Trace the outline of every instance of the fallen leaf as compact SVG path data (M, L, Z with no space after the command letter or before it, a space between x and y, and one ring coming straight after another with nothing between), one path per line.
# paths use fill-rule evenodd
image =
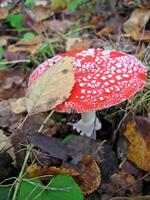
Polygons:
M78 50L87 49L89 48L92 42L93 41L88 39L74 38L68 38L66 44L66 51L74 50Z
M132 162L139 168L143 170L148 171L150 170L150 148L148 148L148 145L146 141L140 132L139 129L136 124L135 121L131 121L126 124L126 129L124 133L124 135L127 139L129 141L129 145L128 149L127 158Z
M0 16L0 20L1 20L5 19L8 15L8 10L4 8L0 7L0 11L1 15Z
M6 151L9 153L13 160L13 164L16 165L16 159L15 150L13 146L12 147L11 139L5 135L2 129L0 129L0 139L1 137L0 142L0 152L2 153Z
M3 100L5 101L1 101L0 104L0 127L4 128L8 128L9 127L13 124L17 122L18 118L11 110L10 105L10 101L8 100Z
M150 9L140 8L138 8L134 10L131 14L130 18L126 21L124 22L123 27L124 32L128 34L132 34L133 32L137 32L139 33L144 26L145 28L145 26L150 18Z
M118 172L112 175L110 181L110 182L112 186L112 191L115 195L116 192L118 196L123 195L127 194L125 193L131 193L129 194L135 195L139 194L140 191L141 193L142 186L141 188L141 184L136 182L135 177L130 174L124 171L118 171Z
M35 8L31 9L25 9L26 16L27 14L29 18L35 22L39 22L50 17L51 15L51 11L49 7L37 6Z
M51 167L45 166L42 168L39 167L35 164L31 165L27 168L27 178L40 177L41 175L41 179L45 179L44 180L52 178L50 177L52 176L62 174L67 174L73 177L75 177L79 175L79 173L73 169L69 168L61 167ZM47 176L48 175L50 176Z
M132 39L136 41L139 41L150 42L150 31L143 31L145 32L140 33L142 32L132 32Z
M5 35L1 36L0 37L0 42L1 46L6 46L8 42L9 39L13 39L13 37Z
M89 155L85 155L81 163L81 166L82 170L80 175L76 170L72 168L58 167L48 167L46 166L42 168L38 167L36 164L32 165L29 166L27 170L27 178L41 177L41 179L45 180L49 180L53 175L66 174L67 174L75 178L76 181L79 185L85 195L89 194L93 192L99 187L101 180L100 170L95 160Z
M71 90L74 84L74 78L73 65L72 63L73 57L70 57L66 56L52 66L46 71L37 79L29 86L28 91L27 108L29 115L33 114L46 111L53 109L57 105L65 100L69 97L70 93Z
M63 33L67 31L69 29L70 29L73 24L71 21L65 20L60 21L62 20L51 20L49 21L44 21L43 23L47 28L50 32L51 31L58 33L59 32Z
M25 52L29 53L33 55L35 54L41 45L41 44L30 46L31 45L25 46L27 45L20 46L22 45L17 46L17 44L13 45L9 45L7 49L9 53Z
M10 98L17 98L25 95L26 84L27 80L26 80L28 75L18 70L14 70L13 72L11 71L0 71L0 97L1 101L2 99L6 100Z
M37 45L41 44L42 41L40 36L37 36L32 39L28 39L30 40L23 39L17 42L16 45L19 46L30 46Z
M99 167L96 162L93 158L93 157L89 155L85 155L81 163L81 170L82 168L81 176L80 174L77 178L77 182L80 186L84 194L86 195L90 194L96 190L99 186L101 182L101 175Z
M136 116L135 119L136 124L138 128L138 129L142 135L144 139L146 141L146 145L147 143L149 150L150 148L150 119L145 117L140 116Z
M21 97L17 99L12 99L10 102L10 106L12 111L17 114L19 114L27 111L26 104L26 99L27 101L26 97Z
M101 30L96 33L97 36L100 37L104 37L109 35L110 34L114 33L116 29L116 26L112 25L109 25L105 27Z
M63 0L52 0L51 3L50 8L51 6L51 9L55 11L59 10L63 10L63 9L67 8L67 4L66 0L61 1Z

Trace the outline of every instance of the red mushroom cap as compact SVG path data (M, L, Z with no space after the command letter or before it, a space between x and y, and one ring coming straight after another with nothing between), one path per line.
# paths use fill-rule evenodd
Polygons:
M74 110L79 113L94 110L100 110L117 104L122 102L131 97L144 86L146 78L146 68L138 59L131 55L120 52L106 50L96 49L87 49L89 50L84 50L72 52L68 52L57 56L44 62L32 73L29 82L29 86L35 80L47 69L55 62L67 55L74 56L74 62L75 83L72 90L69 98L62 103L56 106L55 110L61 112L66 112L72 110Z

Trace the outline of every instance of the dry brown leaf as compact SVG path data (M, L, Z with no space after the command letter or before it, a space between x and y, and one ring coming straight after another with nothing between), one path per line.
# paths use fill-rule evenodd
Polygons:
M79 173L73 169L72 168L58 167L48 167L46 166L42 168L38 167L35 163L34 165L30 165L27 169L27 178L38 177L42 176L40 177L44 179L44 180L49 179L50 179L50 176L46 176L48 175L55 176L53 175L63 174L67 174L73 177L75 177L79 175ZM42 177L43 176L45 177Z
M33 114L46 111L53 109L57 105L67 99L70 95L71 90L74 84L74 78L73 65L72 63L73 57L66 56L52 66L46 71L37 79L34 81L28 89L27 109L29 114Z
M16 43L18 44L15 45L20 46L22 45L27 46L25 45L30 46L37 45L41 44L42 41L40 36L36 36L36 37L30 40L25 40L23 39Z
M4 36L0 36L0 42L1 46L6 46L8 42L9 39L13 39L13 37L12 36L2 35Z
M25 11L29 18L35 22L39 22L45 19L46 19L51 16L51 11L49 7L45 8L47 7L39 6L37 6L33 9L25 9Z
M133 175L130 174L124 171L119 171L115 173L111 176L110 182L112 186L112 192L115 193L117 192L118 197L120 195L124 195L128 192L129 193L130 191L130 194L134 195L139 194L137 193L141 191L141 189L140 184L137 183Z
M64 33L65 32L70 28L72 28L70 27L74 24L70 21L68 20L61 20L63 21L59 20L52 20L48 21L44 21L43 23L48 30L52 31L57 33L58 32Z
M109 25L105 27L101 30L96 33L97 36L99 37L103 37L107 36L115 31L116 27L115 25Z
M66 44L66 51L74 50L78 50L87 49L89 48L92 42L92 41L88 39L74 38L68 38Z
M145 26L150 18L150 9L140 8L138 8L134 10L131 14L130 18L128 20L124 22L123 27L124 32L128 34L132 34L132 32L140 32L143 27L145 27Z
M87 195L95 191L99 186L101 182L101 175L100 170L96 162L93 158L93 157L89 155L85 155L87 156L84 156L81 164L82 171L81 176L80 174L77 178L77 181L81 188L84 194Z
M132 162L139 168L143 170L148 171L150 170L150 148L149 150L148 145L144 139L144 138L139 131L135 122L136 121L131 121L127 123L125 133L124 131L124 136L126 137L129 142L128 152L127 154L127 158Z
M41 45L42 44L37 44L39 45L29 46L24 45L26 46L9 45L7 51L8 49L8 52L12 53L23 52L27 52L32 54L33 55L34 55Z
M139 41L150 42L150 31L146 32L146 31L142 33L138 32L133 32L132 35L132 39L136 41Z
M13 160L13 164L16 165L16 159L15 150L13 146L12 145L10 137L8 137L2 132L4 131L0 129L0 153L2 153L6 151L9 153Z
M1 20L5 19L8 15L8 10L7 10L4 8L0 7L0 20Z
M17 99L12 99L10 102L10 106L12 111L17 114L19 114L27 111L26 104L26 99L27 101L26 97L21 97Z

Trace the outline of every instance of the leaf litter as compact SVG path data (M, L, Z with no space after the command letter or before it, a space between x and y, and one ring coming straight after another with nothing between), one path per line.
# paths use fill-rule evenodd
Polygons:
M0 69L6 68L8 70L0 73L0 128L6 137L3 143L6 149L11 145L15 148L16 166L21 166L24 158L24 151L28 145L27 135L35 133L34 138L41 125L44 127L42 133L47 136L47 140L55 137L61 142L67 135L78 134L66 124L66 118L68 115L67 121L71 120L75 121L79 119L79 114L62 114L54 113L52 118L47 123L43 124L48 112L40 113L54 108L57 102L53 102L49 107L43 107L43 102L46 104L51 97L50 91L44 96L36 109L37 114L32 113L32 111L20 130L16 129L27 113L25 96L27 90L28 72L45 60L55 55L69 50L93 48L113 49L135 55L147 65L148 73L148 82L149 84L149 68L150 60L148 56L149 51L150 31L149 27L150 19L149 10L150 8L148 0L140 1L97 1L97 5L94 1L65 1L55 0L50 2L47 0L34 2L26 0L24 6L20 1L14 0L0 1L0 9L3 13L0 18L1 31L0 34L0 44L1 48L0 59ZM139 96L136 106L137 110L132 112L133 106L128 111L134 116L130 122L124 122L122 112L127 109L124 104L97 113L103 124L102 130L98 133L96 142L90 141L83 137L72 137L66 145L78 153L73 162L60 159L61 152L56 151L55 158L44 152L51 152L60 147L57 144L53 150L55 143L42 149L45 143L38 139L38 144L34 149L30 158L27 166L34 160L36 165L35 169L45 177L48 170L50 175L58 175L65 172L74 177L76 181L84 192L86 200L99 200L97 199L108 200L115 198L119 199L140 199L149 198L149 151L149 112L147 103L150 97L143 94L150 90L147 84L142 93L142 98ZM0 167L1 171L0 175L1 181L17 175L14 173L17 169L17 174L21 169L12 167L13 155L5 153L0 154ZM71 84L65 83L67 86L67 92L64 86L53 93L54 97L58 97L59 90L64 91L59 100L63 102L63 96L68 97L74 83L73 72L73 67L71 63L67 68L71 68L69 80ZM78 174L83 167L82 177L80 181L70 172L72 170ZM80 160L84 161L84 167L80 165L76 168L75 160ZM24 184L23 189L27 186L31 192L33 184ZM10 144L5 142L10 135ZM47 90L51 91L50 87L45 83ZM57 78L61 77L64 81L64 77L59 74ZM134 103L130 100L130 107ZM136 118L136 111L140 116ZM18 151L22 153L18 158ZM62 151L67 147L62 146ZM114 134L117 127L117 135ZM49 175L45 178L49 181ZM58 67L61 72L61 65ZM58 84L58 79L54 85ZM43 188L43 183L39 185ZM35 89L40 83L36 84ZM106 144L103 140L107 140ZM65 176L62 180L66 180Z

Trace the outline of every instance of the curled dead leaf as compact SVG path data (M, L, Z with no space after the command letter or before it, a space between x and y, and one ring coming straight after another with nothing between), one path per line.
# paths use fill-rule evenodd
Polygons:
M28 89L27 109L29 114L33 114L46 111L53 109L57 105L67 99L70 95L71 90L74 84L74 80L73 63L72 64L73 57L66 56L52 66L46 71L37 79L34 81ZM65 69L66 73L62 73Z
M38 177L40 177L45 180L48 179L50 179L50 176L58 175L59 174L67 174L73 177L75 177L79 175L79 173L73 169L72 168L58 167L48 167L46 166L42 168L39 167L35 164L31 165L27 168L27 178Z
M81 176L80 174L77 178L77 181L81 188L84 194L86 195L90 194L96 190L99 186L101 182L101 175L100 170L96 162L93 158L93 157L89 155L85 155L83 158L81 165L82 171Z
M105 27L101 30L96 33L97 36L99 37L103 37L108 36L108 35L113 33L115 31L116 27L116 26L113 25L109 25Z

